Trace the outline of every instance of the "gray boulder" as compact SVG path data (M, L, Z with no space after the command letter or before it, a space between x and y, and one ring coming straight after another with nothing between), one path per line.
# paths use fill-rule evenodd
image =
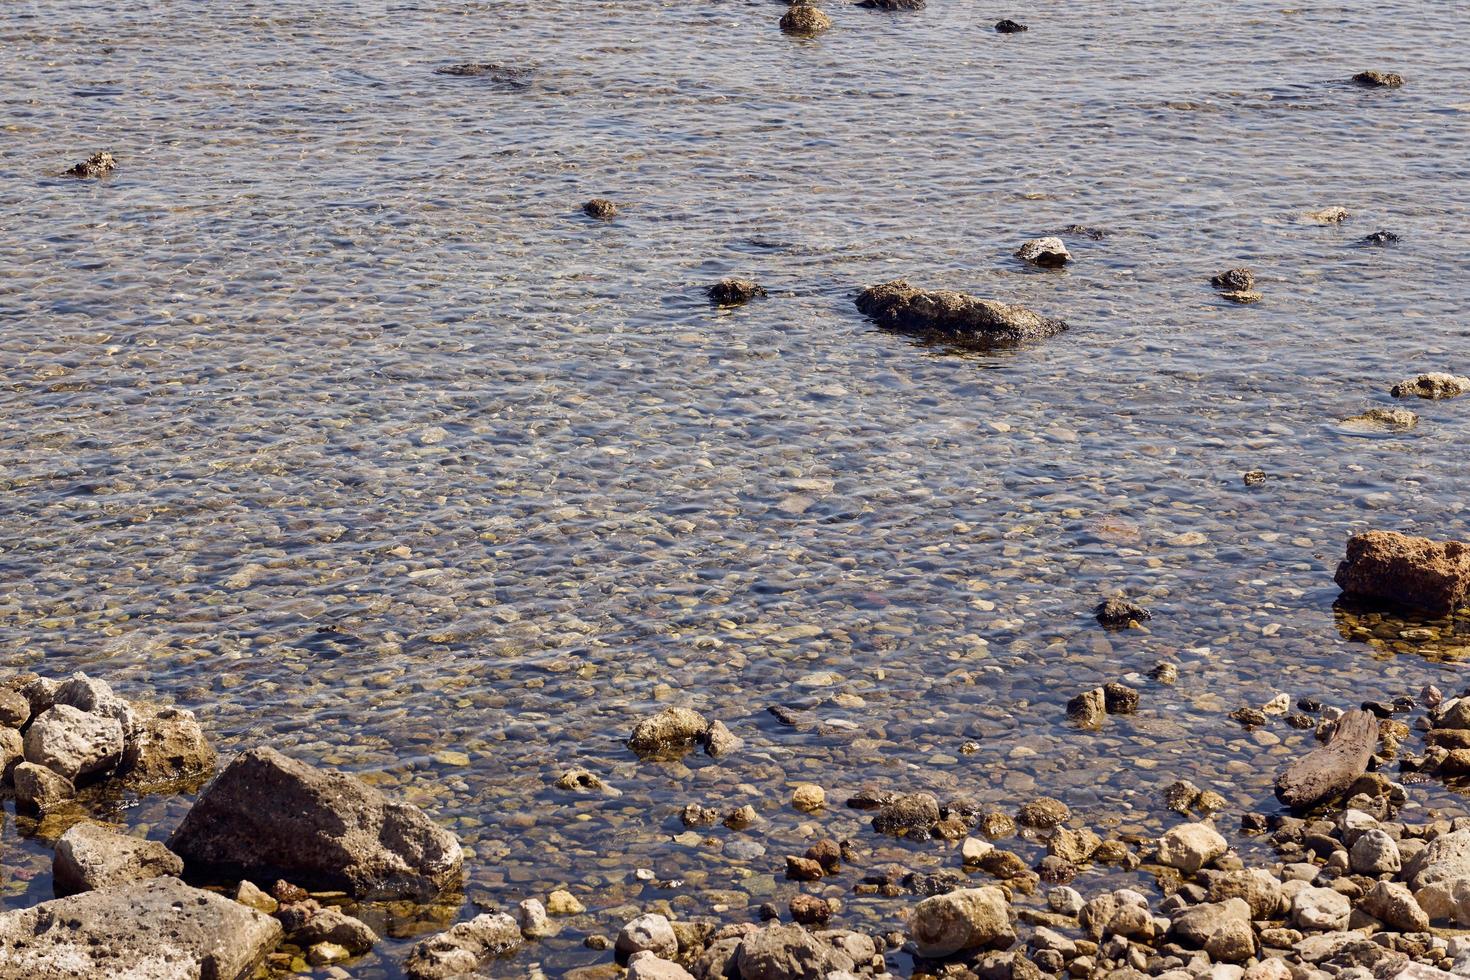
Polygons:
M799 926L773 925L746 934L736 949L734 959L735 973L743 980L803 980L807 978L824 976L833 970L851 970L854 964L849 956L839 953Z
M16 765L12 771L16 804L18 809L44 814L63 807L75 798L75 788L71 781L44 766L29 762L23 762Z
M57 842L53 859L53 888L58 897L85 891L98 890L165 876L180 876L183 870L183 861L161 843L131 836L91 823L80 823L67 830Z
M156 879L54 900L26 909L0 914L0 979L14 980L83 980L107 977L135 980L184 980L190 978L237 980L248 977L281 939L281 927L274 919L216 894L193 888L174 878Z
M356 897L379 899L408 898L427 900L460 880L463 856L456 838L413 805L391 801L379 791L346 774L317 769L266 747L241 753L203 792L168 844L191 868L242 877L284 877L305 886L345 890Z
M75 782L86 777L102 774L114 768L121 760L124 746L123 727L117 719L90 713L70 705L58 703L45 711L33 721L25 736L24 749L27 761L42 765Z

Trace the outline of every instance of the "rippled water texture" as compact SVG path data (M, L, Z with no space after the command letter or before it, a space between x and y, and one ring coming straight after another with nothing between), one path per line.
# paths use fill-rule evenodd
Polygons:
M782 36L775 3L556 0L496 3L31 2L0 5L0 366L1 666L101 673L123 692L193 706L224 750L261 743L363 774L443 818L471 848L469 899L506 904L568 885L593 912L498 969L510 976L607 959L579 942L661 897L682 914L742 918L799 887L771 876L814 835L853 837L868 856L827 887L847 900L842 925L893 928L912 900L854 897L850 886L871 866L958 866L951 845L886 842L839 802L865 783L1008 807L1046 791L1110 832L1157 833L1159 787L1183 775L1211 784L1239 809L1269 807L1273 771L1310 738L1278 721L1249 734L1225 714L1284 690L1344 706L1437 684L1458 691L1470 628L1335 613L1332 572L1348 533L1368 525L1464 538L1470 400L1416 403L1417 429L1369 437L1339 426L1419 370L1467 371L1470 29L1445 3L1039 3L1006 8L949 0L903 16L826 3L835 28L811 42ZM1073 326L1047 343L987 357L944 350L874 330L851 305L856 288L898 277L1024 304ZM622 739L660 700L694 705L747 740L733 759L639 764ZM25 820L5 826L3 894L12 907L50 897L49 849ZM1141 713L1086 735L1065 724L1062 703L1083 688L1122 677L1143 690ZM1064 235L1078 261L1066 272L1029 270L1010 256L1020 240L1082 223L1107 236ZM764 824L674 839L685 802L757 805ZM1154 610L1148 632L1103 633L1089 616L1100 594L1121 587ZM738 310L712 310L702 287L732 273L759 279L771 296ZM1264 301L1241 308L1218 299L1208 277L1242 263L1256 269ZM562 792L551 785L571 765L585 765L623 792L616 799ZM164 837L188 801L147 799L121 816ZM524 78L438 76L435 67L474 60L532 69ZM822 783L836 807L811 818L786 805L793 783ZM102 182L55 176L101 148L120 162ZM390 941L353 973L392 977L405 946ZM1363 90L1346 81L1368 67L1404 74L1402 90ZM818 725L790 729L764 711L772 703L813 708ZM1464 800L1430 784L1414 800L1465 814ZM592 196L620 203L611 224L579 214ZM1299 215L1338 204L1353 216L1321 227ZM1143 676L1160 659L1180 666L1174 688ZM1356 244L1381 227L1404 239L1385 249ZM1001 15L1028 23L1026 35L994 34Z

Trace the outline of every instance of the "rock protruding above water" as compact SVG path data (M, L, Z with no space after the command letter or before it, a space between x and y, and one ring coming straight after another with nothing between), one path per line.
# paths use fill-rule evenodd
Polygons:
M685 749L704 736L709 728L709 722L698 712L686 707L668 707L656 714L639 722L635 727L628 741L630 748L641 754L665 753Z
M1025 32L1029 30L1027 26L1019 23L1011 19L1003 19L994 24L994 30L999 33L1004 34L1013 34Z
M613 201L603 198L594 198L585 203L582 209L584 214L595 219L610 220L617 216L618 210L617 206Z
M901 279L864 289L856 299L857 308L883 328L932 335L951 342L980 346L1004 345L1043 339L1068 329L1063 321L1045 317L1023 307L977 298L961 292L946 290L920 290Z
M313 886L344 889L358 898L432 898L461 878L462 852L456 839L415 806L393 801L351 775L317 769L266 747L240 754L201 795L168 844L192 868L258 878L282 876Z
M855 6L867 9L874 9L886 11L915 11L924 9L926 5L926 0L858 0Z
M759 284L751 280L738 278L727 278L707 288L707 295L712 303L719 306L732 306L744 304L754 299L767 296L767 291Z
M59 897L85 891L98 890L166 876L180 876L183 871L183 861L160 843L123 834L92 823L80 823L67 830L57 842L53 862L53 888Z
M1470 543L1455 541L1439 541L1382 530L1372 530L1352 536L1347 543L1345 559L1337 567L1335 581L1347 596L1443 615L1470 600Z
M111 173L116 168L116 160L113 154L103 151L95 154L86 160L66 170L63 175L81 179L92 179L102 177Z
M532 73L532 69L493 63L460 63L435 68L435 74L457 77L481 78L503 87L513 89L523 89L529 87Z
M1384 72L1376 70L1367 70L1356 74L1352 77L1352 81L1360 86L1378 88L1400 88L1404 83L1403 77L1399 74Z
M1255 275L1249 268L1241 267L1228 270L1212 277L1211 283L1221 294L1223 298L1242 304L1256 302L1261 299L1261 293L1254 291Z
M490 960L518 947L522 940L520 928L513 917L503 913L485 913L421 941L414 947L404 965L404 971L411 980L441 980L473 973Z
M993 885L979 888L962 889L924 899L914 909L909 931L919 954L926 957L944 957L960 951L1010 947L1016 938L1005 893Z
M1398 398L1416 397L1426 399L1445 399L1458 397L1470 391L1470 377L1452 375L1444 372L1429 372L1394 384L1390 390L1392 396Z
M175 878L163 877L140 883L84 893L0 915L0 975L31 980L75 980L82 977L133 977L148 980L200 977L235 980L248 976L281 939L282 928L274 919L224 897L189 886Z
M98 778L117 766L121 760L124 746L123 728L117 719L93 714L59 702L45 711L32 721L24 739L26 761L42 765L76 783L87 778Z
M1345 221L1351 216L1349 211L1345 208L1340 206L1332 206L1305 213L1303 216L1304 220L1311 223L1324 225L1339 224Z
M1025 241L1014 254L1024 261L1045 268L1059 268L1072 261L1072 256L1063 241L1056 237L1045 237Z
M1094 613L1099 623L1106 628L1119 630L1128 628L1152 619L1152 615L1146 608L1121 596L1112 596L1095 606Z
M1401 236L1389 230L1380 230L1369 234L1361 240L1361 244L1369 246L1383 246L1395 244L1401 241Z
M1362 432L1385 431L1402 431L1412 428L1418 424L1419 416L1413 412L1405 409L1372 408L1357 415L1351 416L1343 420L1343 427Z
M1306 809L1342 795L1364 774L1378 739L1378 719L1369 711L1357 709L1346 713L1338 720L1335 731L1327 744L1316 749L1296 761L1278 776L1275 788L1276 797L1288 806L1298 809Z
M810 37L831 29L832 23L829 17L811 2L798 2L793 4L781 18L779 24L781 30L788 35Z

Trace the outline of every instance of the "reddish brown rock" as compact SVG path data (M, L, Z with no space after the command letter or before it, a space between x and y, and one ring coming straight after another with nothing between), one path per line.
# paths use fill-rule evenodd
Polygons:
M1465 603L1470 596L1470 544L1458 541L1439 541L1387 531L1373 530L1352 536L1347 543L1346 556L1337 569L1335 580L1345 594L1356 598L1379 601L1442 615Z

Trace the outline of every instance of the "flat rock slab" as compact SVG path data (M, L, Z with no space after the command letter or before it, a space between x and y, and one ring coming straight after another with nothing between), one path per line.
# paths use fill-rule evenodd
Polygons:
M248 976L281 939L281 926L274 919L221 896L189 886L174 878L159 879L50 901L31 908L0 915L0 980L94 980L105 977L133 980L239 980Z
M1047 338L1068 329L1063 321L1042 316L1021 306L1009 305L948 290L920 290L901 279L864 289L856 299L858 309L883 328L932 336L956 344L979 347L1004 346Z
M1298 809L1308 808L1342 794L1365 772L1378 738L1378 720L1370 711L1359 709L1345 713L1339 720L1336 731L1327 744L1314 750L1291 765L1276 780L1276 796L1281 802Z

